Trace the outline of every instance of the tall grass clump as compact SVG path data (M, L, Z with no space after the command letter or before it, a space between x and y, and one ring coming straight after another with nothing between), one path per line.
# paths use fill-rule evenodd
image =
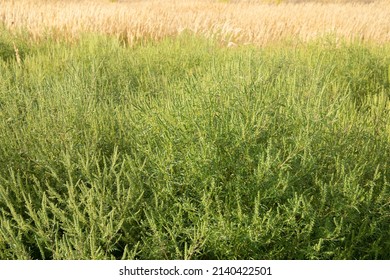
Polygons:
M232 49L222 48L212 41L187 35L128 48L117 38L87 34L75 43L60 41L33 43L9 34L1 41L9 50L0 63L0 259L390 259L390 210L389 171L390 147L389 83L385 80L390 62L390 47L320 41L305 45L272 47L257 49L249 46ZM18 39L24 42L24 56L19 64L12 52L13 44L21 49Z

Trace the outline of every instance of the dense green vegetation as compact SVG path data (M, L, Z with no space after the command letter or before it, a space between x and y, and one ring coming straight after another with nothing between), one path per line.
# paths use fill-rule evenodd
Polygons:
M27 37L10 35L3 30L0 36L0 259L341 259L390 259L390 253L390 84L390 47L353 44L339 45L330 38L303 45L284 44L266 48L241 47L232 49L222 48L212 42L189 36L142 44L133 48L123 46L120 41L107 37L87 36L75 43L44 41L33 43Z

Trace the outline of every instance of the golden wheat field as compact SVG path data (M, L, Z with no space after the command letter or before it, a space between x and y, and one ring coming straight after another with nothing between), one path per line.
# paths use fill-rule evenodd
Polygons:
M0 22L8 28L15 30L22 29L26 30L35 38L39 38L49 33L55 36L65 36L69 39L74 39L82 32L99 32L117 36L131 44L141 38L159 39L168 36L177 35L184 31L188 31L208 37L213 37L225 43L233 42L239 44L252 43L258 45L262 45L277 41L293 39L305 42L315 38L330 34L350 40L374 41L382 43L390 41L390 1L375 1L319 0L314 2L299 0L267 0L261 1L241 0L137 0L73 0L69 1L47 0L0 0Z

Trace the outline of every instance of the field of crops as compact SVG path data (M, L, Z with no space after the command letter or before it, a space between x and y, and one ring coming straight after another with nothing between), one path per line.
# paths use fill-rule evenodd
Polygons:
M0 20L7 28L28 30L35 39L48 36L55 37L65 37L69 40L79 37L80 32L95 32L114 35L124 42L132 44L146 38L155 40L170 36L174 36L187 31L214 39L226 44L233 42L237 44L250 44L263 45L282 40L296 40L305 42L326 35L333 35L350 40L356 40L384 42L390 42L390 1L351 1L323 0L314 1L252 0L231 1L205 0L127 0L118 1L100 0L73 0L69 1L51 0L20 0L16 1L0 0Z
M0 259L390 259L390 8L389 1L211 1L112 1L0 0Z

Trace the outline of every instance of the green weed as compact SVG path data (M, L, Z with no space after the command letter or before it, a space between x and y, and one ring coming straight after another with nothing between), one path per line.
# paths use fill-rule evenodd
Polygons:
M18 38L2 39L3 48L0 70L0 259L388 259L390 250L389 158L389 89L385 80L390 58L389 46L339 45L314 43L295 47L224 49L210 41L186 36L131 48L124 47L118 40L106 37L88 36L73 44L59 42L30 44L24 39L24 56L19 66L10 46Z

